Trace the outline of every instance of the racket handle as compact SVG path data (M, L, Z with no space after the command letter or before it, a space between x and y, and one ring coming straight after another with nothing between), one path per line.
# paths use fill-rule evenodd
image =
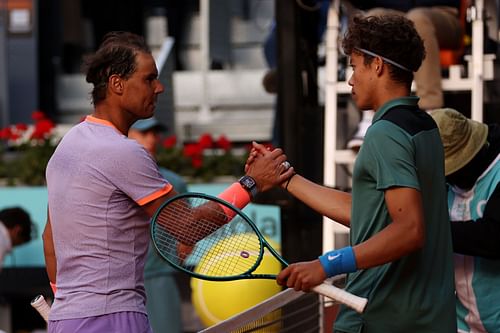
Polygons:
M364 310L368 300L362 297L354 295L344 290L328 284L323 283L311 289L317 293L330 298L343 304L353 309L359 313L362 313Z
M48 318L50 311L50 307L43 296L44 295L37 295L31 302L31 306L36 309L45 321L48 322Z

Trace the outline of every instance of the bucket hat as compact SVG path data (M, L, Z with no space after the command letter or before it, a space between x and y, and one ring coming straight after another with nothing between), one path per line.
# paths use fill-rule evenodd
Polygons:
M444 149L445 157L445 175L447 176L457 171L463 167L473 159L475 155L479 152L486 142L488 133L488 127L486 124L472 120L466 117L461 113L451 108L435 109L430 114L437 124L440 134Z

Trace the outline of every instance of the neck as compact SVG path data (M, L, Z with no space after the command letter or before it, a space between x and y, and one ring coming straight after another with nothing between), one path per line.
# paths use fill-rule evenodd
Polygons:
M381 106L390 101L397 98L400 98L409 96L411 92L407 87L407 86L401 83L393 81L387 77L383 77L383 83L379 85L375 85L375 87L379 87L377 92L375 95L377 97L373 106L373 110L377 111Z
M125 115L127 114L123 110L113 107L104 101L102 101L96 106L92 115L97 118L102 119L108 121L114 125L123 135L127 136L129 129L135 120L129 119Z

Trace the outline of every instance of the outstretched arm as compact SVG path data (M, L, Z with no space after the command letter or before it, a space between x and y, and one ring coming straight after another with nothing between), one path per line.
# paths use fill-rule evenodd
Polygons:
M281 182L281 186L287 190L292 195L317 212L327 217L348 227L350 226L351 212L351 194L324 186L316 184L297 174L291 167L284 175L288 176ZM267 148L261 144L253 143L253 148L247 161L246 169L253 165L258 157L268 153Z
M287 187L288 192L308 206L320 214L329 218L348 227L350 226L351 214L351 194L343 191L337 190L324 186L316 184L297 174L290 181Z

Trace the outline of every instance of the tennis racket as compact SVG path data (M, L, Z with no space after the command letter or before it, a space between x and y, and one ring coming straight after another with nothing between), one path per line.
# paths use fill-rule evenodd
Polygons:
M263 258L265 249L284 266L288 266L287 262L270 246L256 226L242 211L222 199L201 193L184 193L171 198L162 205L153 216L151 228L152 241L161 256L174 267L196 278L214 281L227 281L243 279L276 279L276 275L255 273ZM342 303L361 313L367 304L367 299L355 295L329 284L323 283L311 289L317 293Z
M44 295L38 295L30 303L32 307L36 309L42 318L47 322L48 322L48 318L50 311L50 307L43 296Z

